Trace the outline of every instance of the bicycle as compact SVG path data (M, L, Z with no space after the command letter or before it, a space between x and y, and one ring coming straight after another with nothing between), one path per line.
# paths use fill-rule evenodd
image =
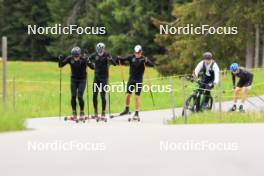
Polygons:
M206 107L205 108L201 108L205 100L205 97L204 92L208 89L204 89L198 88L194 90L193 91L193 92L186 100L183 107L182 116L188 115L190 113L195 113L200 112L204 110L211 110L213 105L213 98L210 94L209 96L209 100ZM195 82L197 83L199 87L203 84L207 84L202 82L199 80L196 81L192 79L189 79L192 83ZM202 100L201 102L201 98L202 96Z

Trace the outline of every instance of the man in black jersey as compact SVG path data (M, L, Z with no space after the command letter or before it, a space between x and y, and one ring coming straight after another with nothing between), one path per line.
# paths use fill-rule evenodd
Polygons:
M142 55L142 48L139 44L134 47L134 54L124 58L118 57L119 60L123 62L129 62L130 68L129 75L129 79L127 85L127 92L126 96L125 101L126 106L124 111L119 114L121 115L125 115L129 113L130 100L133 90L135 90L135 112L134 117L137 118L139 117L140 94L142 89L143 77L146 65L153 66L155 65L146 57Z
M233 87L235 92L234 99L234 104L230 111L236 111L237 107L237 101L241 92L242 93L241 100L241 105L239 106L239 110L240 112L244 112L244 110L243 106L246 99L248 90L250 91L253 80L254 75L250 72L244 68L240 67L239 67L237 63L233 63L232 65L231 63L230 70L232 75L232 79ZM240 78L239 79L238 83L236 85L236 77Z
M80 117L84 117L84 104L83 95L85 90L87 77L86 70L87 66L88 66L92 69L94 69L94 66L85 58L81 55L81 49L78 47L74 47L71 51L71 55L65 58L64 59L61 55L59 58L59 67L61 68L63 67L67 64L69 64L71 69L71 87L70 85L71 91L71 97L72 113L72 117L76 119L77 117L77 111L76 107L77 105L76 100L77 96L78 98L80 109Z
M109 65L111 64L115 66L116 64L115 60L114 60L110 54L105 51L105 44L103 43L98 43L96 46L96 52L95 52L89 56L89 60L93 63L95 64L95 70L93 86L93 100L94 110L94 114L93 118L97 118L98 116L98 103L97 99L99 91L101 95L102 107L101 119L105 118L106 106L106 99L105 94L106 96L105 87L108 83L109 73Z

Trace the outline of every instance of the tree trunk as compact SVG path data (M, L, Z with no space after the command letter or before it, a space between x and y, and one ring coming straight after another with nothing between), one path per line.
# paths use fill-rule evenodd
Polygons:
M245 67L248 68L252 68L254 59L253 56L254 58L254 46L253 46L254 44L252 40L252 25L249 23L248 22L247 28L248 38L247 36L246 51L246 58Z
M260 59L259 60L260 48L260 28L259 24L256 24L255 27L255 53L254 62L254 66L255 68L259 67L259 63Z
M262 35L262 66L264 69L264 32Z

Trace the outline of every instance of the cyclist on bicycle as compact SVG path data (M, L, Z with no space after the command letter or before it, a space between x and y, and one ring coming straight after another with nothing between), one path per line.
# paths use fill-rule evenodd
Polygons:
M233 63L232 65L231 63L230 69L232 76L232 81L235 94L234 97L234 102L233 106L230 111L236 111L237 107L237 101L239 97L241 90L242 92L241 101L241 105L239 106L239 110L240 112L244 112L243 106L246 99L248 90L250 91L253 80L254 75L250 72L244 68L240 67L239 66L237 63ZM236 77L240 78L236 86Z
M204 89L204 100L202 106L202 110L205 110L207 106L209 100L210 94L210 90L214 88L215 85L219 83L219 74L220 70L217 64L213 58L213 56L211 52L205 52L203 55L203 61L200 62L196 67L193 73L193 77L196 78L198 77L200 72L202 72L202 77L201 79L199 88L202 89Z

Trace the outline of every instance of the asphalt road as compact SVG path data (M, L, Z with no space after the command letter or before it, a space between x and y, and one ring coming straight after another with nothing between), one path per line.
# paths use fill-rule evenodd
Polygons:
M172 116L170 110L160 110L156 111L141 112L142 122L127 123L127 116L110 120L106 123L102 122L98 123L91 121L86 124L70 122L65 122L56 117L52 118L43 118L31 119L27 121L28 130L21 132L0 133L0 173L4 176L13 176L17 175L21 176L74 175L91 175L126 176L145 175L158 176L172 175L191 176L195 175L200 176L212 175L217 176L233 176L237 175L242 176L264 176L263 164L264 152L264 124L189 125L164 125L164 121ZM253 98L249 100L255 104L246 104L248 111L257 110L264 106L264 103L257 98ZM222 104L225 111L233 103L227 102ZM176 113L179 114L181 110L177 108Z

